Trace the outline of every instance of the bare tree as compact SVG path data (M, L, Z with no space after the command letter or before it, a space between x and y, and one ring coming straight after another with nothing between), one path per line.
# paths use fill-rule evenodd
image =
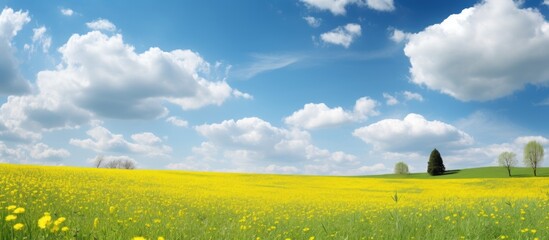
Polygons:
M119 162L119 168L126 169L135 169L136 167L136 166L135 162L129 159L121 159Z
M516 154L512 152L504 152L500 154L498 158L499 165L504 167L507 169L509 177L511 176L511 167L513 167L517 165Z
M93 161L94 165L99 168L99 167L115 169L135 169L136 167L136 163L133 159L126 157L108 157L98 156Z
M101 165L105 163L105 159L104 156L100 155L98 155L92 162L96 168L99 168L103 166Z
M119 161L117 160L111 160L106 163L104 165L105 168L110 168L114 169L119 168Z

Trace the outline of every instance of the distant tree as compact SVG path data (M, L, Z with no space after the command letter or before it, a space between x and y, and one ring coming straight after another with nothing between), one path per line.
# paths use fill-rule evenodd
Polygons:
M134 161L127 159L122 159L119 164L119 168L124 169L135 169L136 167L136 165Z
M432 176L437 175L442 175L445 171L445 167L443 163L443 160L438 150L435 148L431 153L429 158L428 165L428 170L427 168L428 173Z
M100 155L98 156L96 156L96 157L92 162L96 168L99 168L103 166L101 165L105 163L105 159L104 156Z
M95 158L92 162L93 163L95 167L99 168L104 167L102 168L123 169L135 169L136 167L136 163L133 159L127 158L104 158L106 157L100 155Z
M407 164L403 162L399 162L395 164L394 171L395 174L409 174L409 168Z
M536 141L531 141L525 146L524 151L524 164L529 167L533 169L534 176L537 176L537 167L542 163L544 155L544 149L542 145Z
M504 152L500 154L498 158L499 165L502 166L506 168L508 172L508 175L511 176L511 167L513 167L517 165L516 154L512 152Z

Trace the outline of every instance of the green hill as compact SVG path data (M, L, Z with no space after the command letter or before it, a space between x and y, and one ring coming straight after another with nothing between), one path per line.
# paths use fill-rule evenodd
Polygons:
M427 173L413 173L406 175L389 174L377 175L361 176L363 177L374 178L400 178L423 179L447 179L470 178L509 178L506 168L502 167L482 167L478 168L473 168L454 170L448 170L446 174L438 176L431 176ZM519 167L515 167L511 169L512 177L533 177L533 172L531 168ZM538 177L549 177L549 166L544 168L538 168L537 173Z

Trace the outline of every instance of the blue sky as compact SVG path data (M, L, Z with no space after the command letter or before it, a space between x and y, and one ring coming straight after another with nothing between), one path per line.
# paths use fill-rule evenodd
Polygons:
M440 149L448 169L494 165L501 151L514 151L522 161L522 147L532 139L549 146L547 122L549 115L549 42L549 1L514 1L509 0L457 1L338 0L252 1L223 2L215 1L171 1L164 3L141 1L131 4L108 1L81 2L3 1L0 20L0 162L33 164L89 166L91 160L100 155L109 160L124 159L135 161L140 168L248 172L349 175L391 172L395 162L404 161L416 172L424 171L430 150Z

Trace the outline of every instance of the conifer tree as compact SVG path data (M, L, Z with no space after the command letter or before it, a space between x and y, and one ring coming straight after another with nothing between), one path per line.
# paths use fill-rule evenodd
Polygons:
M428 165L428 169L427 170L429 174L433 176L436 175L442 175L445 171L445 167L443 163L443 160L438 150L435 148L431 153L429 159Z

